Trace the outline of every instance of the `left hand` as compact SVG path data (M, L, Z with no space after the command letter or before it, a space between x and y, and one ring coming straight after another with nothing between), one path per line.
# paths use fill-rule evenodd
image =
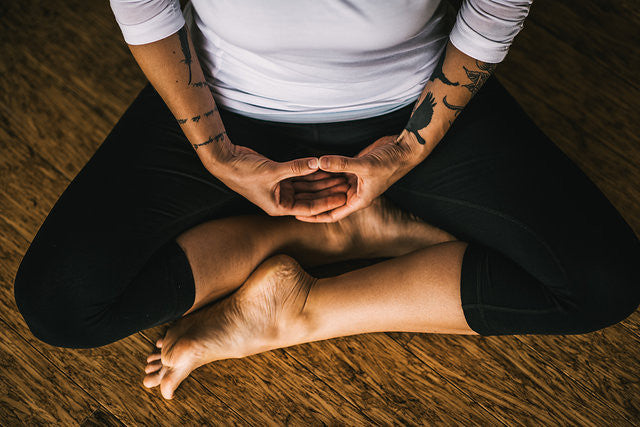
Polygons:
M295 216L298 220L309 222L333 222L341 220L357 210L368 207L376 197L380 196L383 192L420 162L416 150L411 148L412 144L400 137L405 134L384 136L365 148L354 157L349 157L337 155L327 155L320 157L320 169L327 172L342 174L346 177L346 203L340 207L312 216ZM316 199L318 195L312 192L295 193L296 199L302 200Z

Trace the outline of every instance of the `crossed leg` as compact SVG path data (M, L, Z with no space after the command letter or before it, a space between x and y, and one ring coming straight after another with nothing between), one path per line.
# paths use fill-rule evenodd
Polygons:
M476 334L467 324L460 304L460 277L462 258L467 245L448 233L426 223L379 198L373 205L334 224L303 223L292 218L253 216L232 217L204 223L180 235L176 240L184 249L193 271L196 288L196 300L193 306L157 343L158 350L148 357L144 385L148 387L160 386L163 397L171 398L176 388L195 368L216 360L243 357L277 348L342 336L372 332L393 331ZM307 274L299 264L308 266L349 259L379 257L392 258L380 263L334 277L318 279Z

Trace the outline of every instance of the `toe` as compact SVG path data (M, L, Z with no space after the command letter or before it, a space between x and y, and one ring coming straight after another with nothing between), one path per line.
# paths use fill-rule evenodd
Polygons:
M148 356L146 361L149 363L156 361L161 359L161 354L160 352L156 352L154 353L153 353Z
M190 369L169 368L166 373L163 377L161 381L160 387L162 395L166 399L172 399L175 391L182 381L188 376L191 371Z
M146 375L143 381L143 385L148 388L156 387L160 384L168 368L162 367L161 369L155 372Z
M160 360L156 360L158 361L154 361L148 364L145 369L145 373L149 374L157 371L161 369L163 365L162 364Z

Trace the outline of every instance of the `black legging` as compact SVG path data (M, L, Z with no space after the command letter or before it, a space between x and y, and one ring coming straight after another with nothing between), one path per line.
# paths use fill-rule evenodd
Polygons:
M462 261L461 302L468 325L481 335L529 334L582 334L601 329L627 318L640 303L640 243L631 228L597 187L535 125L495 78L491 78L465 109L428 158L385 192L385 196L402 208L469 243ZM34 335L50 345L78 348L102 346L142 330L179 318L194 303L195 287L188 260L174 239L177 235L207 220L246 213L267 214L225 186L205 169L164 102L151 86L147 85L52 208L23 258L15 280L15 296L18 307ZM400 133L408 121L413 104L384 116L352 121L318 124L294 124L256 120L224 110L220 114L232 143L250 147L277 161L330 153L353 155L381 136Z

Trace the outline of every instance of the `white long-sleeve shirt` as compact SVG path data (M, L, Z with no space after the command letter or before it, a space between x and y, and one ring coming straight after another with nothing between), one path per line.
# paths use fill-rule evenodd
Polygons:
M191 0L182 13L178 0L109 0L126 42L134 45L150 43L174 34L186 23L190 28L197 54L217 105L240 114L258 119L296 123L316 123L352 120L377 116L402 108L418 99L449 39L462 52L481 61L495 63L502 61L528 13L532 0L464 0L457 14L446 1L434 0Z

